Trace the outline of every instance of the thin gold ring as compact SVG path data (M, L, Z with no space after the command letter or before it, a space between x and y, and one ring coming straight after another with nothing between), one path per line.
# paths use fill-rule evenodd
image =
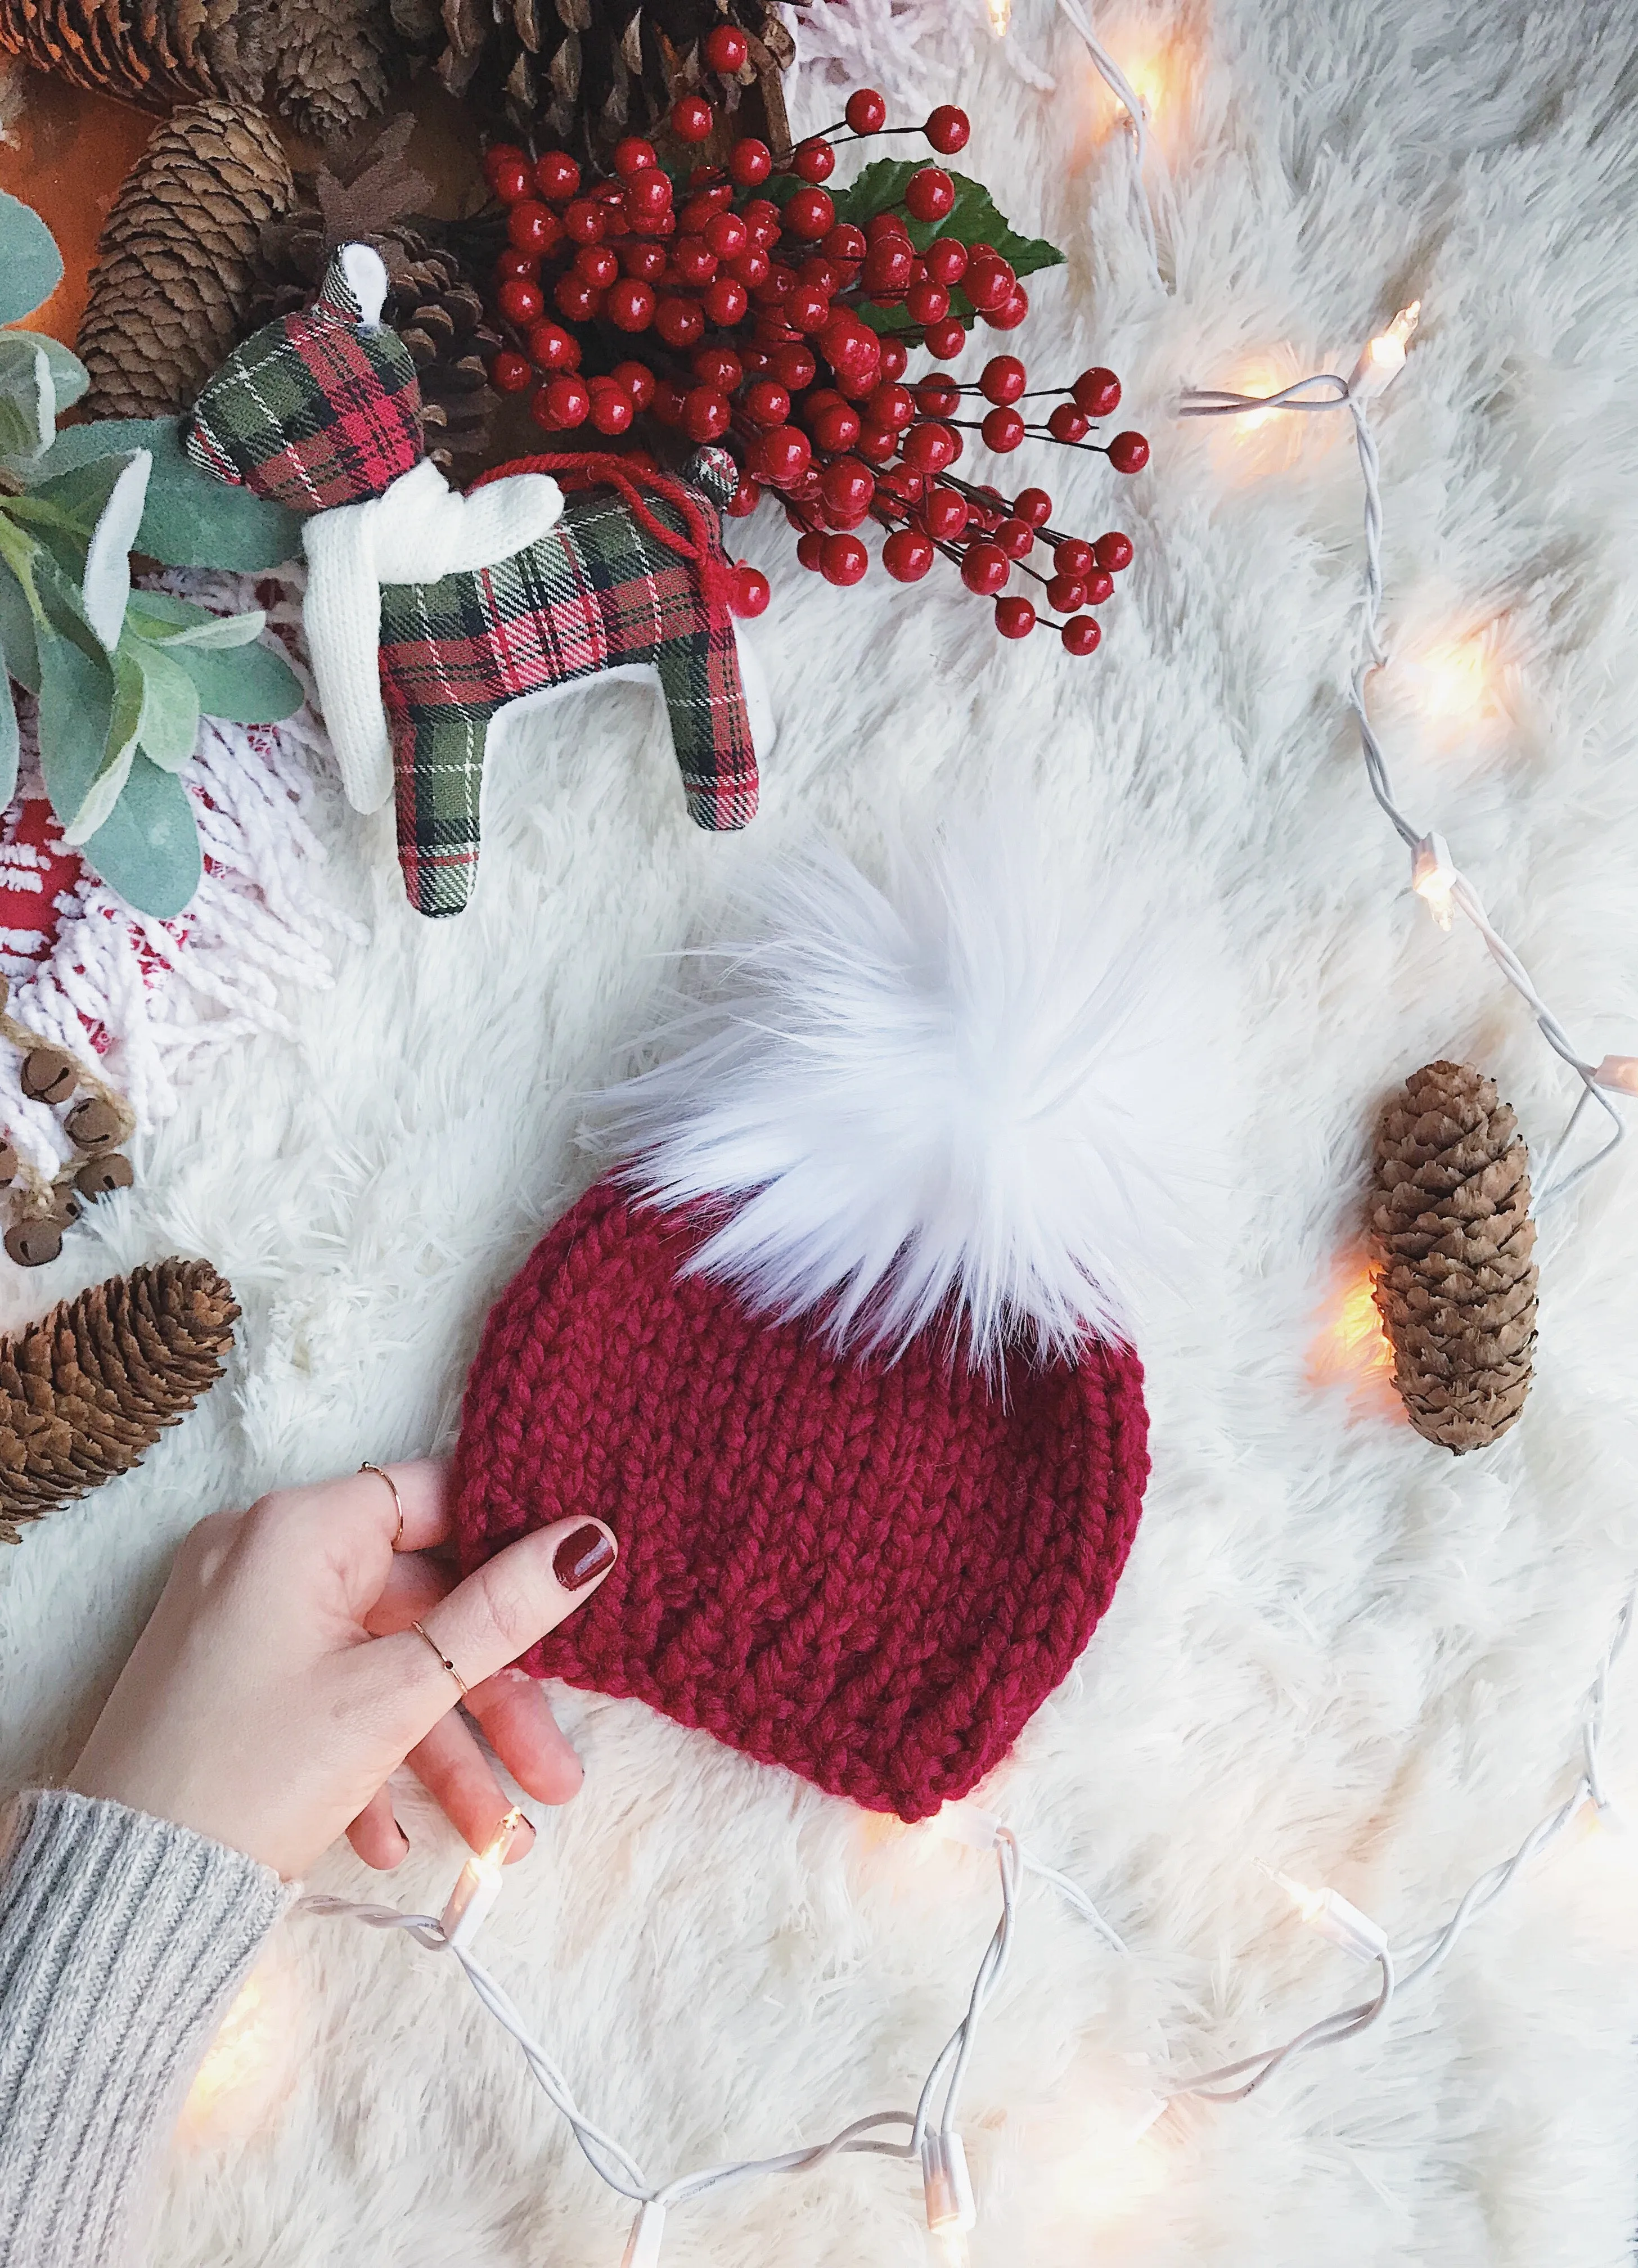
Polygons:
M469 1688L454 1664L436 1641L419 1622L412 1622L410 1626L434 1653L443 1668L454 1680L463 1700L468 1696Z
M403 1537L405 1522L403 1507L398 1487L388 1472L378 1465L367 1462L361 1464L358 1469L360 1473L374 1473L385 1482L391 1492L397 1516L397 1524L391 1548L396 1553Z

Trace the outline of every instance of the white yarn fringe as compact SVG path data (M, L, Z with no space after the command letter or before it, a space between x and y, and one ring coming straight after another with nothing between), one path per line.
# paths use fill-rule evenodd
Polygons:
M32 1030L93 1064L127 1096L142 1126L159 1123L175 1109L185 1082L254 1035L294 1035L279 998L288 986L325 990L334 983L336 950L368 932L325 894L319 880L327 853L311 825L313 756L328 765L328 743L309 703L277 725L245 725L205 718L195 754L180 776L190 792L206 865L197 892L182 915L166 922L136 912L88 871L58 902L62 919L49 952L35 961L41 932L0 932L0 967L13 976L12 1012ZM72 1153L55 1112L21 1095L18 1049L0 1039L0 1118L20 1152L48 1175ZM173 571L154 579L154 585L224 612L254 606L268 578ZM45 887L39 853L16 843L0 846L0 878L11 888ZM287 574L268 619L276 630L299 623L299 595ZM287 657L311 688L302 658L281 641Z
M787 101L794 103L794 86L811 74L823 86L845 92L861 85L874 85L891 99L911 103L925 96L942 48L946 63L952 32L976 26L978 18L970 5L951 6L950 0L811 0L811 5L781 11L796 43L796 61L786 78ZM894 155L902 146L889 145Z

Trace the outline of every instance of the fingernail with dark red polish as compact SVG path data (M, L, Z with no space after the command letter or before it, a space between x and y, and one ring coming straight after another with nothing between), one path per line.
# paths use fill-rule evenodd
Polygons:
M572 1590L584 1587L612 1565L616 1556L615 1545L604 1530L588 1522L572 1532L560 1543L553 1557L554 1575L564 1588Z

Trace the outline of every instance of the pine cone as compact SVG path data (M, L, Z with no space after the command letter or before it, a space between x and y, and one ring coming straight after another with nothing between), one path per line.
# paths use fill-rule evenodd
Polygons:
M18 55L36 69L154 110L213 99L253 105L267 99L305 132L322 139L345 130L385 99L398 44L392 29L390 0L145 0L136 8L124 0L0 0L0 51Z
M733 115L731 138L755 133L779 152L790 147L779 75L794 57L794 43L771 0L443 0L446 43L436 68L450 91L504 116L513 129L537 140L560 144L581 157L604 155L623 135L657 133L678 94L702 86L713 105ZM705 73L698 50L705 33L724 21L737 24L748 35L751 52L735 83Z
M1510 1107L1499 1103L1494 1084L1473 1067L1441 1061L1418 1070L1384 1108L1378 1130L1370 1226L1382 1270L1374 1295L1394 1351L1394 1381L1419 1433L1458 1453L1495 1441L1517 1418L1531 1381L1538 1301L1527 1152Z
M192 402L203 382L241 335L255 286L261 232L292 201L295 185L282 146L271 123L258 113L219 101L179 112L154 132L141 161L123 185L104 227L77 344L92 377L85 409L95 417L144 417L174 413Z
M298 180L299 199L291 211L262 230L258 282L243 324L246 331L308 304L319 288L331 252L343 242L364 241L381 254L391 285L382 315L400 332L418 369L427 453L444 468L483 453L498 399L488 381L488 363L503 342L485 320L482 298L455 248L436 240L440 226L416 210L432 194L432 184L404 162L404 151L416 122L407 113L391 122L342 170L327 166Z
M86 1290L14 1338L0 1342L0 1543L20 1542L20 1525L137 1464L165 1427L177 1424L220 1373L240 1311L230 1287L207 1262L171 1258Z

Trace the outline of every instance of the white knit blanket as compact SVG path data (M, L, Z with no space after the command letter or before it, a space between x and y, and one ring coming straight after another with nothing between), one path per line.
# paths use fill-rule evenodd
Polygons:
M1638 1556L1631 1469L1638 1202L1626 1157L1544 1223L1538 1381L1520 1426L1498 1449L1457 1462L1409 1432L1348 1326L1369 1126L1388 1087L1445 1052L1491 1067L1538 1152L1562 1122L1568 1086L1468 932L1442 936L1407 890L1408 860L1370 802L1339 704L1358 596L1360 482L1346 420L1314 417L1243 435L1170 420L1176 389L1338 368L1413 295L1424 327L1380 414L1391 635L1402 674L1379 688L1381 724L1407 799L1440 827L1590 1057L1638 1044L1637 298L1630 226L1638 170L1632 33L1620 9L1455 0L1110 0L1100 26L1155 92L1156 187L1171 292L1148 281L1106 99L1045 0L1017 0L1014 36L1058 89L1034 91L970 12L882 5L909 45L864 67L903 118L954 99L974 114L969 168L997 183L1008 218L1067 247L1012 345L1040 384L1107 361L1155 447L1152 470L1119 486L1097 458L1022 452L1077 530L1125 526L1138 548L1090 661L998 640L950 574L842 593L801 571L773 512L734 533L775 584L761 639L782 730L755 828L734 839L690 828L653 696L622 685L497 724L482 884L467 916L432 924L404 906L386 814L360 821L329 786L319 814L338 902L371 923L328 992L290 988L294 1039L247 1037L141 1151L135 1197L76 1237L50 1276L4 1279L6 1314L168 1249L208 1252L246 1307L234 1376L132 1476L43 1524L0 1560L0 1786L65 1768L188 1524L220 1502L446 1438L486 1304L583 1181L575 1098L607 1074L730 876L818 821L870 861L884 811L937 807L974 784L1030 793L1090 890L1112 863L1215 916L1243 997L1236 1086L1198 1087L1233 1154L1235 1183L1189 1310L1145 1343L1156 1468L1130 1567L1079 1674L1036 1721L989 1796L1034 1849L1084 1881L1132 1948L1123 1961L1037 1885L970 2073L965 2133L980 2206L976 2267L1619 2268L1638 2216L1638 1871L1612 1838L1578 1842L1527 1874L1380 2029L1298 2066L1244 2106L1177 2110L1133 2146L1122 2127L1133 2084L1243 2055L1369 1989L1368 1974L1302 1927L1255 1859L1339 1889L1404 1939L1435 1923L1573 1782L1576 1709ZM564 1712L589 1769L479 1941L595 2116L657 2173L791 2146L909 2098L961 2007L993 1917L993 1874L973 1852L891 1831L630 1704L570 1696ZM628 2227L450 1963L343 1923L291 1922L173 2161L154 2257L172 2268L616 2268ZM674 2213L666 2268L905 2268L924 2257L919 2181L884 2161L854 2157ZM459 1863L452 1835L410 1794L411 1855L387 1895L435 1911ZM1610 1775L1638 1815L1638 1656L1612 1681ZM841 108L815 63L794 94L810 126ZM364 1896L381 1886L337 1854L322 1885Z

